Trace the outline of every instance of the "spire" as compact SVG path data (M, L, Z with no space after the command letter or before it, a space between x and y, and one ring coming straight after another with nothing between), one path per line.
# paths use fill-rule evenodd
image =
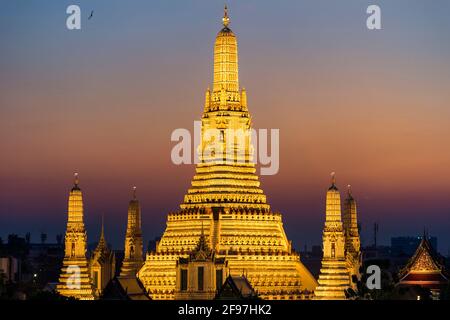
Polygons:
M331 186L328 190L326 195L325 218L325 223L323 231L323 250L322 267L320 271L318 282L320 284L314 289L315 299L334 300L346 299L345 292L350 285L349 276L349 272L346 263L345 242L345 238L341 215L341 207L340 194L336 186L335 172L331 172Z
M229 28L229 20L227 7L225 6L223 21L223 27L217 35L214 48L214 66L213 89L213 93L220 93L222 88L224 88L225 92L237 95L235 99L239 99L238 63L238 49L237 40L234 34Z
M132 189L132 198L129 202L128 211L128 219L127 230L128 230L133 233L137 232L139 230L138 234L139 232L140 234L141 223L140 210L140 206L139 202L137 198L137 188L135 185Z
M86 258L87 236L83 220L83 196L81 191L78 186L79 184L78 173L74 173L74 185L69 194L67 216L67 224L65 238L64 258L57 288L58 293L64 296L85 300L92 300L94 295L88 268L88 262ZM73 269L70 271L74 266L78 268L80 273L78 275L80 286L73 286Z
M72 189L73 190L80 190L79 187L79 176L77 172L75 172L74 175L74 185Z
M210 249L208 243L204 234L204 227L203 222L202 220L201 229L201 234L198 241L196 248L192 251L190 255L191 259L198 260L205 260L212 257L213 252L214 251Z
M124 253L125 255L121 269L120 276L129 276L134 277L139 269L142 265L143 242L141 228L141 211L139 201L137 200L136 191L137 189L135 185L132 189L132 199L129 201L127 223L127 227L125 237Z
M106 241L104 235L104 215L102 212L101 225L101 232L98 244L96 250L97 251L101 251L105 249L107 249Z
M79 182L78 173L74 173L74 184L69 194L68 209L68 223L73 224L79 224L79 223L83 224L84 229L83 216L83 202L81 189L79 187Z
M335 184L336 184L335 172L331 172L331 185L329 188L327 192L326 199L326 221L337 221L341 222L341 203L339 190L337 188Z
M208 245L207 245L205 236L204 231L204 225L202 220L201 227L201 235L200 235L198 248L203 249L209 248L208 247Z
M351 252L357 256L359 255L360 251L360 242L358 226L357 207L356 200L353 198L351 185L348 185L348 195L344 203L343 222L345 238L347 252Z
M197 248L198 250L202 250L209 249L207 243L206 244L206 239L204 233L204 225L202 220L201 227L201 234L199 240L199 242Z
M100 239L104 239L104 214L102 213L101 228L101 234Z
M349 200L353 200L352 189L350 183L348 186L347 184L348 198Z
M228 16L228 9L226 4L224 7L224 18L223 16L222 20L224 27L228 27L230 20Z
M329 175L331 175L331 185L329 189L330 190L338 190L336 186L336 176L335 172L333 172Z

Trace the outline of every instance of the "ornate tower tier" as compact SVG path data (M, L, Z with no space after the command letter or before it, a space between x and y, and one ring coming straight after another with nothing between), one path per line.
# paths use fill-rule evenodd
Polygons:
M82 300L90 300L94 299L94 294L89 273L89 266L86 257L86 249L87 237L84 225L83 216L83 206L82 193L79 184L78 175L75 173L75 179L74 186L70 192L68 204L68 219L65 237L65 254L62 269L57 287L57 291L63 296L72 297Z
M281 214L272 212L260 184L251 155L253 151L250 137L251 119L247 106L247 95L244 89L240 90L238 79L238 50L236 37L229 27L229 18L226 8L222 28L217 35L214 48L214 70L213 91L206 90L204 110L202 118L202 135L198 151L200 160L190 187L178 212L169 213L167 220L167 227L155 251L147 254L145 263L137 275L154 299L175 299L177 261L181 258L187 258L195 248L204 228L204 238L217 257L225 259L231 275L240 275L244 272L247 278L260 297L267 299L298 299L309 298L317 283L314 278L301 262L298 254L292 250L291 244L284 231Z
M213 93L220 93L223 88L228 93L239 93L238 64L238 51L237 40L232 31L228 27L230 19L229 19L226 7L225 8L223 22L224 28L217 34L214 50L214 64L213 87Z
M139 202L136 196L136 186L133 189L133 199L129 202L128 213L127 231L126 232L125 242L124 259L121 268L120 277L136 277L136 275L143 263L143 244L141 226L141 211Z
M341 218L341 207L340 194L335 184L335 176L332 172L332 183L326 195L326 215L325 224L323 232L323 251L322 266L318 281L319 285L315 291L315 299L334 300L346 299L345 292L350 287L349 274L346 262L345 249L345 242L343 226Z

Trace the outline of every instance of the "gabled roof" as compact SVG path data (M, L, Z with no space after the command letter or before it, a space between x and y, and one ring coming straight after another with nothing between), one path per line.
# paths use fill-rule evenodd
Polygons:
M403 270L406 272L438 272L443 271L444 267L439 260L439 256L431 245L427 237L423 236L421 241L413 256L412 256Z
M245 276L233 276L229 275L220 289L215 299L256 299L257 295L253 288Z
M150 300L150 298L146 292L144 287L136 277L114 277L108 284L105 288L102 295L102 299L109 300Z
M206 261L213 260L214 256L214 252L210 248L207 242L206 238L204 234L203 226L202 224L201 234L199 238L199 240L195 249L191 252L190 257L190 261Z
M410 259L405 267L400 271L399 276L400 278L399 285L419 285L431 287L435 287L449 282L449 277L443 265L440 261L439 256L430 243L427 236L424 234L422 240L413 256Z
M91 263L96 263L102 264L106 262L110 262L114 260L115 259L115 255L113 251L109 249L106 241L104 235L104 229L103 216L102 218L102 223L100 239L96 248L93 252L91 258Z

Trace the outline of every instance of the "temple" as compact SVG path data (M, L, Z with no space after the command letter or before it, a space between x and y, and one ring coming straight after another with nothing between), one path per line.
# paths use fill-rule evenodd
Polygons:
M141 208L136 196L136 187L133 187L133 199L129 203L128 210L127 229L126 228L124 258L121 268L120 275L122 277L136 277L137 272L141 267L143 263L143 244L141 226Z
M362 264L362 256L360 246L360 240L357 216L357 205L352 193L351 186L348 184L348 190L347 197L344 202L343 222L343 226L345 241L345 248L347 268L349 270L350 282L350 286L356 293L357 289L357 284L361 277L360 268Z
M120 271L120 275L114 278L107 287L103 296L104 299L133 300L149 300L150 298L142 284L137 278L137 272L142 267L143 261L143 243L141 225L141 207L136 195L136 187L133 187L133 197L130 201L128 207L128 215L124 246L124 257Z
M91 254L89 266L91 279L96 297L100 297L103 293L103 291L112 278L114 278L116 265L115 254L108 246L104 234L104 221L102 215L102 219L101 234L96 248Z
M58 285L56 291L63 296L71 297L82 300L93 300L95 296L90 277L88 261L86 257L86 251L87 237L84 224L83 215L83 204L82 193L79 184L78 174L75 174L74 187L70 190L68 205L68 219L65 237L65 254Z
M360 247L360 240L357 219L357 213L356 202L352 195L350 185L348 188L348 195L344 202L344 214L342 220L341 213L341 200L339 191L336 185L336 178L333 171L331 184L326 195L326 209L325 224L323 232L323 251L322 266L318 280L319 284L314 293L317 300L342 300L348 298L347 291L351 288L355 293L357 290L357 284L360 279L360 268L362 263Z
M281 213L272 212L260 184L252 158L253 150L251 143L251 118L248 108L246 91L240 88L238 72L238 51L237 38L229 27L230 21L226 8L222 28L216 36L214 48L214 65L212 90L206 90L202 119L202 135L198 149L199 161L191 185L180 206L180 211L169 213L165 231L154 252L148 253L144 264L138 273L138 277L153 299L174 299L185 295L181 289L183 270L187 270L186 279L194 279L186 285L194 292L209 290L218 291L221 284L216 284L214 276L206 278L205 269L191 268L196 262L192 260L192 255L201 240L210 251L209 262L208 269L217 271L221 268L219 263L223 260L232 278L245 274L246 281L262 299L309 299L318 283L300 260L299 254L294 251L284 231ZM190 272L195 272L195 277L191 277ZM207 298L214 296L208 293Z
M190 254L188 258L184 258L180 257L177 262L177 279L176 284L175 299L180 300L209 300L215 298L217 291L221 289L227 270L226 262L224 258L217 258L214 251L210 249L202 229L202 233L196 247Z
M435 250L432 246L425 232L416 251L403 269L399 272L399 281L397 285L400 287L407 287L418 286L429 289L433 296L439 296L439 293L443 286L448 286L450 282L450 278L448 273L445 269L444 264Z

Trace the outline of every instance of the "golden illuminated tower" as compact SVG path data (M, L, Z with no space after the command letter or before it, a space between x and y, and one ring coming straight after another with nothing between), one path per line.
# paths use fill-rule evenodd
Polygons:
M115 255L113 251L109 249L104 235L104 222L102 217L101 235L97 246L92 255L90 259L90 273L95 293L98 298L101 295L104 289L109 282L115 275Z
M136 277L137 272L141 267L143 263L143 244L141 228L141 211L139 202L136 196L136 186L133 189L133 199L129 202L128 213L128 218L125 242L124 258L120 274L121 277Z
M360 249L360 239L358 227L357 212L357 208L356 201L352 194L351 186L349 184L347 197L344 202L343 224L345 240L345 246L347 265L350 274L351 286L356 292L357 286L357 282L360 278L360 268L362 264L362 257Z
M332 172L332 184L327 193L326 198L326 215L325 224L323 232L323 251L322 266L318 281L319 285L315 291L315 299L333 300L346 299L345 292L350 287L349 274L346 263L345 248L345 241L342 221L341 218L341 207L340 194L335 184L335 174Z
M75 179L74 186L70 192L68 204L68 219L65 237L65 254L62 269L57 287L57 291L63 296L72 297L83 300L90 300L94 299L94 294L89 273L88 262L86 258L86 249L87 237L84 225L83 216L83 206L82 193L79 187L78 175L75 173Z
M226 8L222 28L217 35L214 47L214 65L213 88L206 91L202 122L201 141L198 150L200 160L196 167L196 173L178 212L169 213L167 220L167 227L155 251L147 254L145 263L137 275L153 299L175 299L177 262L179 258L188 258L190 253L195 249L204 225L204 237L217 258L225 258L231 275L240 275L245 272L247 279L262 298L269 299L308 299L318 283L301 262L299 254L294 251L284 231L281 213L272 212L260 184L251 155L253 151L250 141L251 118L248 110L246 91L239 88L238 69L238 49L236 37L229 27L229 18Z

